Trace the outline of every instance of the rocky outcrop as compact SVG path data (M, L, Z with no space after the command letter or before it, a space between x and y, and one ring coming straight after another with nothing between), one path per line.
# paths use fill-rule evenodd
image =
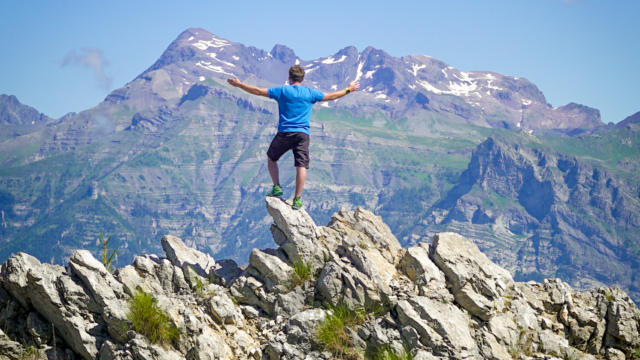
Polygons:
M638 233L640 229L638 187L635 182L577 157L552 152L542 146L529 147L512 140L490 137L475 149L468 167L461 175L456 185L438 203L423 214L425 220L421 230L413 229L417 233L452 231L477 239L479 247L493 260L512 271L516 280L542 279L559 276L576 288L586 289L607 284L618 284L638 303L640 299L640 278L628 275L637 271L640 260ZM585 140L585 147L601 147L594 139Z
M41 263L31 256L20 252L2 265L0 283L0 359L43 358L72 359L328 359L342 356L336 348L325 348L316 333L328 317L348 308L359 315L359 322L349 323L342 336L350 358L373 358L377 351L410 352L414 359L631 358L640 346L640 310L621 289L603 288L578 293L558 279L524 283L515 282L509 273L492 262L471 241L455 233L438 233L431 244L421 243L404 250L381 219L363 208L335 213L328 226L317 226L304 210L295 211L280 198L268 198L265 205L275 222L271 229L277 249L253 249L248 266L241 268L228 261L214 261L210 256L188 247L177 237L165 236L161 241L167 257L138 255L131 264L111 273L87 251L79 250L72 254L68 268ZM179 339L165 346L156 345L132 329L128 317L130 300L139 289L153 296L179 330ZM310 269L309 278L300 268Z

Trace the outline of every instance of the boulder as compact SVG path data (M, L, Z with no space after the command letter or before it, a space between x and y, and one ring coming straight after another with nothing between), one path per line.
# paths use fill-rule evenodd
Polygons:
M250 256L249 262L250 266L248 272L252 275L261 278L268 289L271 289L278 285L285 285L291 278L294 271L292 267L276 256L269 254L258 249L253 249Z
M609 301L607 314L606 343L607 347L613 347L627 351L634 351L640 347L640 310L624 292L618 288L613 288L608 295Z
M478 357L478 349L470 331L469 317L452 304L447 304L425 297L418 296L411 299L399 301L396 307L400 324L412 326L419 333L421 344L434 349L435 354L446 355L461 359Z
M293 210L289 204L279 198L273 197L266 197L266 204L267 210L274 220L275 226L271 226L274 240L288 256L291 262L301 260L311 264L313 270L320 268L324 261L324 255L325 251L318 240L319 231L313 220L304 209L297 210Z
M57 331L74 351L84 359L95 359L98 353L99 346L103 340L102 337L94 335L96 329L100 329L102 325L96 321L89 308L96 308L91 298L85 294L84 289L67 275L63 267L47 264L41 264L36 258L24 253L19 253L4 262L1 270L3 287L26 308L33 308L56 327Z
M209 273L216 268L216 261L209 255L188 247L184 244L180 238L170 235L166 235L161 238L162 247L171 263L180 268L187 266L191 267L201 276L208 277Z
M69 262L69 266L71 270L84 284L98 304L103 318L107 324L109 333L112 337L118 341L124 341L126 337L128 301L129 297L125 292L123 286L105 267L101 262L94 258L90 252L86 250L77 250L72 255Z
M350 247L358 247L364 249L376 249L383 258L389 263L395 265L399 260L402 247L387 225L383 222L381 218L358 206L357 210L351 211L341 210L336 214L333 215L328 227L336 232L342 243Z
M451 290L454 295L456 302L472 314L485 321L489 319L493 312L495 302L501 300L501 295L508 287L513 286L514 282L509 272L490 261L478 248L475 244L458 234L454 233L441 233L434 236L434 240L430 248L430 257L445 275L451 286Z
M241 324L243 320L243 317L239 309L225 292L220 290L215 293L212 297L207 300L209 310L217 322L222 325L227 324Z
M418 286L421 288L420 295L443 299L451 302L452 298L446 286L446 280L443 273L433 262L429 257L429 244L425 243L420 243L412 247L407 248L399 262L398 268L414 282Z

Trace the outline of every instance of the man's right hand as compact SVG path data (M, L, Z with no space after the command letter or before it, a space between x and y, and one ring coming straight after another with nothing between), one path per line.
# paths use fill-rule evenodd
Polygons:
M349 90L352 91L356 91L358 90L360 85L359 81L352 81L348 86Z

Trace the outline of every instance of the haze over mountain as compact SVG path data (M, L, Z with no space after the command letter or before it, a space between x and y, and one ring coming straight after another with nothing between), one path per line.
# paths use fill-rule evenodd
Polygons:
M202 29L189 29L179 35L153 65L91 109L56 120L29 115L13 116L0 131L0 212L0 260L17 251L26 251L44 261L63 263L77 247L95 250L98 233L112 234L124 264L136 253L159 252L159 238L166 233L181 236L187 244L220 258L230 256L245 263L252 248L271 244L262 198L269 184L264 154L277 125L277 106L272 100L249 96L223 80L234 75L249 83L265 87L284 84L289 66L298 63L306 69L305 84L326 91L344 88L351 80L360 80L361 90L337 101L316 105L312 119L311 170L304 196L306 209L321 224L343 204L364 205L382 215L403 245L413 244L440 231L454 230L470 237L500 265L509 269L520 280L558 276L577 287L620 284L637 302L640 297L638 270L640 258L640 185L640 138L634 117L615 126L602 124L598 110L574 103L554 108L548 104L542 92L528 80L489 72L462 72L437 59L417 54L396 58L379 49L347 47L330 56L313 60L298 59L294 51L280 44L267 51L225 40ZM286 196L293 191L292 159L286 155L281 164ZM28 109L15 104L15 98L2 96L0 108Z

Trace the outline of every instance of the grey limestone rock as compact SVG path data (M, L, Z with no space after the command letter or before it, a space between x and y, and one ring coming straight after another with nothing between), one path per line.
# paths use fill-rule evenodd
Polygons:
M70 259L69 264L70 268L74 274L80 278L89 291L91 295L98 303L102 313L103 318L107 324L110 335L115 339L122 341L126 338L127 318L126 312L128 307L127 302L129 296L125 293L123 285L118 281L114 277L111 273L107 271L103 264L93 257L89 251L83 250L79 250L74 252Z
M269 254L258 249L254 249L251 253L249 261L250 265L248 272L253 275L262 279L268 289L271 289L279 285L285 285L290 279L293 273L293 268L276 256Z
M221 324L242 324L243 318L241 311L233 302L229 296L225 292L220 290L215 292L213 296L207 300L209 310L217 322Z
M104 341L102 337L93 335L96 329L100 329L101 325L90 310L92 301L81 286L77 284L67 275L62 267L41 263L33 257L23 253L19 253L5 262L2 267L2 286L26 308L33 308L56 327L61 335L72 349L84 359L93 359L97 356L100 343Z
M469 312L485 321L493 314L494 303L501 300L501 295L508 287L513 285L513 280L509 272L490 261L485 255L481 253L477 246L465 238L455 233L441 233L436 235L430 249L430 257L434 262L444 273L450 285L456 301Z
M50 346L55 329L58 359L138 360L153 359L329 359L337 355L323 349L316 338L316 329L330 311L322 308L343 305L359 314L359 320L345 327L345 345L360 352L382 346L398 353L410 348L414 359L508 359L526 354L539 359L604 357L615 359L623 357L639 347L640 310L622 290L603 288L580 293L558 279L551 279L541 283L515 283L507 271L490 262L471 241L452 233L437 234L431 247L423 242L404 251L380 218L362 209L339 211L327 227L317 227L304 211L294 211L281 199L267 199L267 209L274 219L272 230L278 249L253 250L248 268L243 270L233 262L215 262L206 255L186 247L179 238L164 236L163 243L168 259L149 254L135 257L133 263L120 269L113 275L86 250L73 252L68 269L43 263L22 252L4 263L0 272L0 327L12 329L0 335L0 358L14 358L24 350L21 341L36 344L42 354L52 354ZM180 331L179 339L165 346L151 344L148 339L134 331L121 331L127 320L128 301L138 288L152 295ZM287 285L293 271L291 260L302 260L312 265L314 280L290 289Z
M163 249L172 264L180 268L187 266L193 267L194 270L200 275L206 277L208 276L209 272L216 268L216 261L209 255L188 247L184 244L180 238L170 235L164 235L161 240Z
M433 262L429 257L429 245L425 243L420 243L412 247L407 248L399 263L398 268L414 282L418 286L422 289L420 295L431 297L439 297L448 300L452 300L452 296L446 287L446 280L443 273Z
M312 219L304 209L296 211L291 208L291 205L279 198L271 197L267 197L266 202L267 210L272 217L274 221L276 229L273 229L274 235L274 240L282 249L287 255L292 262L301 259L302 261L311 263L313 270L318 269L324 261L324 251L317 241L319 233L317 227Z

